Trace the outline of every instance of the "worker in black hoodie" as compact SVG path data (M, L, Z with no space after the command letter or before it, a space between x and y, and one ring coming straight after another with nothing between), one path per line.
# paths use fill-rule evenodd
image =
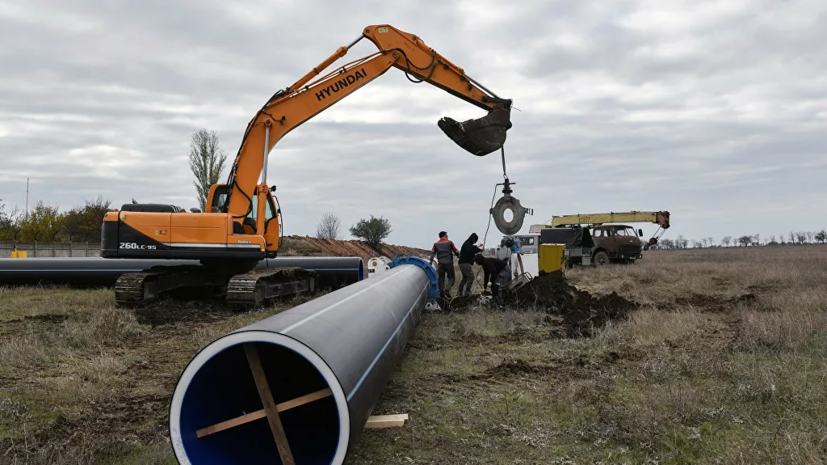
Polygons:
M495 299L499 300L499 285L506 284L510 281L510 270L506 261L492 257L487 257L479 254L474 257L474 262L482 267L484 271L484 291L490 282L492 294Z
M471 295L471 288L474 282L473 263L474 256L482 251L482 244L477 245L478 235L473 232L466 241L462 244L458 261L460 270L462 275L462 280L459 287L459 296Z

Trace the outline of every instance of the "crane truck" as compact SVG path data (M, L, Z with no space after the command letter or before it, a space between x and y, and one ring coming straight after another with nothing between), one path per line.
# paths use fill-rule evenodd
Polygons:
M570 262L581 264L591 264L601 266L611 263L633 263L642 257L642 252L658 242L663 233L670 227L670 213L666 211L632 211L624 212L581 214L554 216L547 224L530 225L529 236L536 237L537 243L548 243L552 241L566 244L566 250ZM636 230L627 223L645 223L655 223L659 226L652 238L645 242L640 239L643 235L642 229Z
M106 214L102 226L101 256L108 259L136 258L157 259L195 259L201 265L188 267L172 266L121 275L115 288L116 300L121 305L134 305L174 289L210 286L224 294L228 302L257 302L284 291L285 278L283 270L254 270L260 259L276 257L281 241L281 212L274 194L276 187L267 184L268 156L274 145L288 133L393 68L403 71L412 83L426 82L485 111L486 115L481 118L460 122L445 116L438 121L439 128L460 147L477 156L483 156L498 150L502 151L504 166L506 131L511 128L510 113L512 101L498 96L469 76L464 69L451 62L426 44L421 38L388 25L373 25L365 28L356 40L332 54L291 86L275 92L256 113L247 126L226 183L211 185L208 195L205 212L192 213L177 211L172 206L131 204ZM325 74L321 74L365 38L378 48L377 52L340 66ZM511 198L507 178L503 199L519 202Z

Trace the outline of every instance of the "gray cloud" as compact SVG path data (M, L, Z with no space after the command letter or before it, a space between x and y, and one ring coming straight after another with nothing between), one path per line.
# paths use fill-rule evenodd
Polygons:
M827 227L827 156L827 53L827 5L818 0L705 2L671 1L563 2L405 2L239 1L127 2L57 1L0 2L0 196L6 204L24 202L26 176L32 179L32 199L69 207L102 193L119 205L132 198L193 206L195 195L186 163L188 136L201 126L216 130L233 157L249 118L274 91L293 82L372 22L385 21L417 35L497 93L515 99L514 126L507 139L508 169L518 197L537 212L529 222L543 221L555 214L640 209L668 209L673 213L674 235L719 237L746 233L779 234L791 228L813 230ZM414 86L393 69L383 77L288 135L271 154L269 180L277 184L288 234L310 234L322 212L336 211L347 225L369 214L384 215L395 225L390 241L426 247L443 228L459 240L472 231L484 233L493 186L502 176L498 155L475 158L447 140L435 124L445 114L459 119L480 116L479 110L425 84ZM372 44L362 42L345 59L372 53Z

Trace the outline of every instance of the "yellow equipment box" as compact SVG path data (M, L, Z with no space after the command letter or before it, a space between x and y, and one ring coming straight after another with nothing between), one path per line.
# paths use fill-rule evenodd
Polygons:
M13 252L11 254L10 258L27 258L27 251L19 251L15 248Z
M542 244L539 246L538 259L538 272L545 273L551 273L561 271L564 269L564 253L565 245L561 244Z

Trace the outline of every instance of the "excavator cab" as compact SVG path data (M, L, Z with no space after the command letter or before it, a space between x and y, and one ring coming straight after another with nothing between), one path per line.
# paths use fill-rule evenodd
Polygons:
M210 208L204 213L226 213L228 202L227 203L229 189L226 184L213 184L210 188L206 204Z
M234 218L233 230L234 234L263 236L267 247L267 255L275 256L280 242L280 230L277 204L270 188L263 182L256 187L254 194L251 198L251 205L246 216L238 220ZM211 213L226 213L228 205L228 194L229 190L226 184L213 184L210 189L207 200Z
M506 131L512 127L510 119L511 100L489 98L484 100L496 101L498 105L485 116L481 118L459 122L449 117L444 117L439 120L438 126L448 137L465 150L477 156L484 156L502 148L506 140Z

